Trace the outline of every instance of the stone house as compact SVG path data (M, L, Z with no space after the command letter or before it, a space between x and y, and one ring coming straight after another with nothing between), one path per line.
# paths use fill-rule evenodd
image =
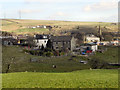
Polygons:
M17 45L17 41L18 43L17 39L15 39L11 37L0 37L0 42L1 40L2 45L8 46L9 45Z
M53 47L54 50L63 50L68 49L66 50L73 51L75 49L76 45L76 39L72 36L53 36L52 35L51 40Z

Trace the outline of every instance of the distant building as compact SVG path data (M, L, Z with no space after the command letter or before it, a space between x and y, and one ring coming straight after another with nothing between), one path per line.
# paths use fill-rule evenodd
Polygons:
M73 51L75 49L76 45L76 41L74 37L72 36L53 36L52 35L51 40L53 47L54 50L63 50L68 49L66 50Z
M45 48L48 40L48 38L49 40L51 36L50 35L46 35L36 34L38 35L34 35L34 41L36 45L36 48L41 48L42 46L42 44Z
M2 45L8 46L9 45L17 45L17 39L15 39L11 37L0 37L0 38Z
M27 41L28 36L24 35L21 35L21 34L17 36L18 44L23 45L29 44L28 43L28 39Z
M85 40L84 44L85 43L96 42L100 42L100 38L95 36L96 35L91 34L87 34L85 37L84 41Z
M86 52L88 50L92 50L94 52L98 50L98 45L93 43L88 43L81 45L80 48L81 51L85 51Z
M98 44L96 45L109 45L111 43L108 41L101 41L96 43Z

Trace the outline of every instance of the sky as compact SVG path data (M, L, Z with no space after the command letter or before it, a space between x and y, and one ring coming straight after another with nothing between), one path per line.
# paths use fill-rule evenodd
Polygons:
M28 19L45 20L57 20L74 21L87 21L104 22L118 22L118 4L119 0L0 0L0 8L1 12L0 14L0 18L18 19Z

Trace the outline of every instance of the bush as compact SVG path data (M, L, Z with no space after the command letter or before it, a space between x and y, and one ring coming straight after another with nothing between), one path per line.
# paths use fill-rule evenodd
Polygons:
M54 51L54 55L56 56L59 56L59 51Z
M93 58L89 60L90 65L92 69L106 69L108 67L108 63L102 60L100 60L97 58Z
M60 53L61 56L66 54L63 52Z
M53 53L51 52L47 52L46 55L47 56L49 57L53 56Z
M23 52L25 52L29 53L30 51L26 49L23 49Z

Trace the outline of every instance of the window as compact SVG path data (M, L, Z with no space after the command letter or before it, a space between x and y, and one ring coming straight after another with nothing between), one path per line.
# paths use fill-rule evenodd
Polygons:
M72 50L70 48L67 49Z
M58 42L55 43L58 44Z
M58 47L55 48L58 49Z

